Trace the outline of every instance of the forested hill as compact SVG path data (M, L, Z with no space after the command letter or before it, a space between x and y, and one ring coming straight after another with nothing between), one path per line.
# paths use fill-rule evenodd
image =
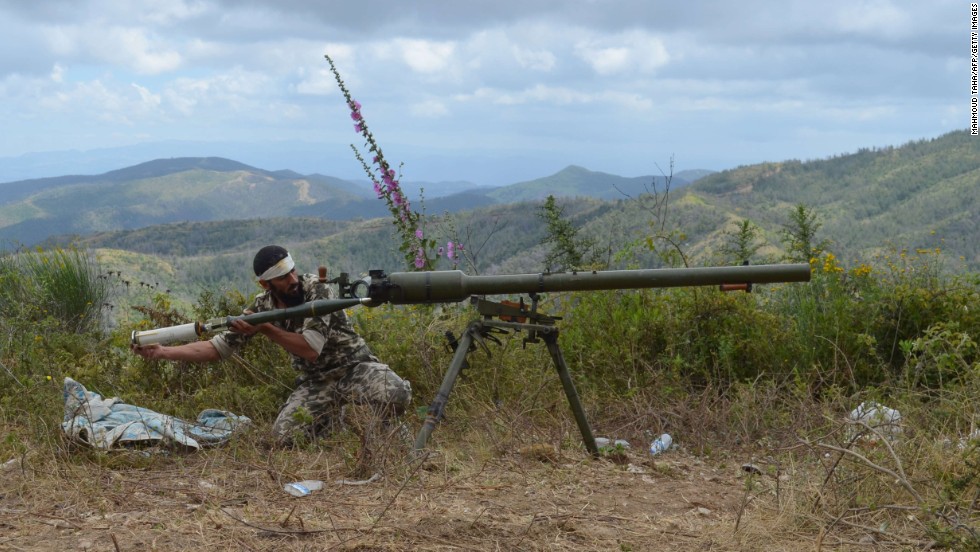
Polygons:
M677 230L686 237L679 242L694 265L732 262L719 253L727 235L738 221L748 219L760 227L763 245L753 263L781 260L780 233L796 203L812 207L821 224L817 238L830 241L830 250L847 263L856 263L893 248L941 250L950 269L980 271L980 225L976 224L980 191L980 142L959 131L938 138L813 161L791 161L745 166L711 175L680 189L671 189L666 219L652 207L651 196L614 200L562 198L560 204L582 238L591 238L614 267L657 266L657 257L646 248L645 239L662 226L667 231ZM316 217L266 217L259 219L171 224L130 231L113 231L74 237L79 245L99 250L114 268L138 270L147 277L172 274L167 285L194 292L204 286L250 287L249 257L262 242L287 243L306 269L325 262L335 271L362 272L372 268L405 269L389 219L383 218L333 223ZM425 233L438 241L464 241L469 260L460 268L484 274L539 271L543 268L545 227L538 215L540 200L504 204L495 204L454 214L429 217Z
M86 235L94 232L137 229L160 224L279 217L298 217L349 220L383 217L389 213L386 204L378 201L368 182L356 182L319 174L303 175L288 170L268 171L223 158L177 158L156 160L94 176L69 176L0 183L0 241L33 245L53 236L68 234ZM403 189L416 207L420 206L421 190L425 190L424 208L431 213L458 212L500 203L542 198L550 194L562 197L591 197L604 198L634 196L652 189L653 176L627 178L573 166L546 177L497 189L476 188L464 181L432 183L403 182ZM673 183L678 186L689 182L680 173ZM692 180L706 171L687 171Z
M980 141L964 130L947 134L934 139L911 142L901 146L861 150L853 154L803 162L795 160L746 166L708 176L698 181L693 189L714 205L737 216L754 220L764 227L783 222L788 205L803 203L816 209L823 223L822 231L839 251L853 254L868 253L891 244L908 248L941 248L962 257L969 266L980 268Z

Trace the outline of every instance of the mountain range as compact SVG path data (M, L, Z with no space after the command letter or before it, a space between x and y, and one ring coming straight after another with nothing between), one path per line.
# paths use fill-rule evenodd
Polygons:
M159 159L97 175L78 175L26 180L0 184L0 240L30 246L57 235L69 234L82 235L103 231L136 229L158 224L277 217L311 217L335 220L348 220L384 217L388 207L376 198L371 184L316 174L303 175L287 170L267 171L221 157ZM406 182L401 185L415 205L423 204L428 213L456 212L516 201L544 199L549 194L564 197L592 197L602 199L635 196L650 191L657 181L663 186L665 178L648 176L627 178L571 166L549 177L495 188L478 187L466 181L430 183ZM673 186L684 186L706 171L692 171L675 175Z
M796 204L806 204L818 215L819 235L845 263L863 262L892 251L941 253L948 270L980 271L980 143L961 130L933 139L814 160L792 160L743 166L720 172L678 172L669 181L664 175L628 178L570 166L550 176L495 188L470 186L467 182L402 184L407 191L425 190L426 236L467 244L462 267L471 273L539 272L547 252L545 226L538 214L544 196L558 196L565 217L593 243L612 267L657 266L660 260L650 236L670 230L692 264L726 264L721 247L739 221L749 220L759 227L761 248L753 262L779 261L782 254L780 234ZM247 288L254 285L246 267L256 247L273 242L288 244L301 266L310 268L324 261L332 271L363 272L370 268L404 269L404 262L385 205L375 197L368 183L285 171L266 171L223 158L181 158L156 160L95 176L68 176L0 184L0 238L22 244L76 244L96 251L105 265L130 275L127 280L149 282L192 298L203 288ZM656 201L669 197L666 210ZM442 258L440 268L453 266Z

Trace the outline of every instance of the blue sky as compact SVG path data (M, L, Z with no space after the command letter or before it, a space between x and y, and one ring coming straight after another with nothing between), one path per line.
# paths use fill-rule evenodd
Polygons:
M37 152L90 151L143 145L142 156L219 155L265 168L317 172L345 178L364 177L348 146L360 142L323 55L331 54L390 161L401 164L405 180L463 180L492 186L545 176L570 164L626 176L656 174L674 159L676 169L722 169L765 161L816 158L933 137L969 126L969 1L922 2L877 0L805 1L524 0L312 2L308 0L0 0L0 31L7 46L0 51L0 114L4 129L0 150L0 182L4 182L3 163Z

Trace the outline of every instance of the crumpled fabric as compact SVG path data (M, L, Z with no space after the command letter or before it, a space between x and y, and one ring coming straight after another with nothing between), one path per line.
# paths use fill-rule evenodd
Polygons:
M66 376L63 387L64 407L64 420L61 426L66 435L78 442L103 450L177 444L193 449L221 444L251 424L251 420L247 417L215 409L206 409L199 414L194 423L144 408L123 403L116 397L105 399L100 394L89 391L80 383Z

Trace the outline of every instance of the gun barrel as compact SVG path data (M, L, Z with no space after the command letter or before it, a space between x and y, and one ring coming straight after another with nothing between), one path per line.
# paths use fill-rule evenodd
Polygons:
M759 284L783 282L804 282L810 280L811 269L808 263L721 267L627 270L483 276L468 276L459 270L427 272L402 272L389 274L381 286L371 285L371 298L377 303L390 302L394 304L449 302L462 301L472 295L488 295L643 288L656 288L734 284Z
M328 314L358 305L371 303L370 299L354 298L346 298L344 299L327 299L317 300L290 307L237 316L230 316L213 319L204 323L204 331L211 331L226 328L234 321L239 320L255 325L289 319L310 317Z
M297 306L238 316L230 316L212 319L203 323L197 322L175 326L143 331L133 331L131 335L131 341L133 345L141 346L158 343L163 344L174 342L195 340L201 334L227 328L236 320L241 320L253 325L295 318L303 318L328 314L361 304L371 304L371 300L367 298L348 298L344 299L325 299L308 302Z

